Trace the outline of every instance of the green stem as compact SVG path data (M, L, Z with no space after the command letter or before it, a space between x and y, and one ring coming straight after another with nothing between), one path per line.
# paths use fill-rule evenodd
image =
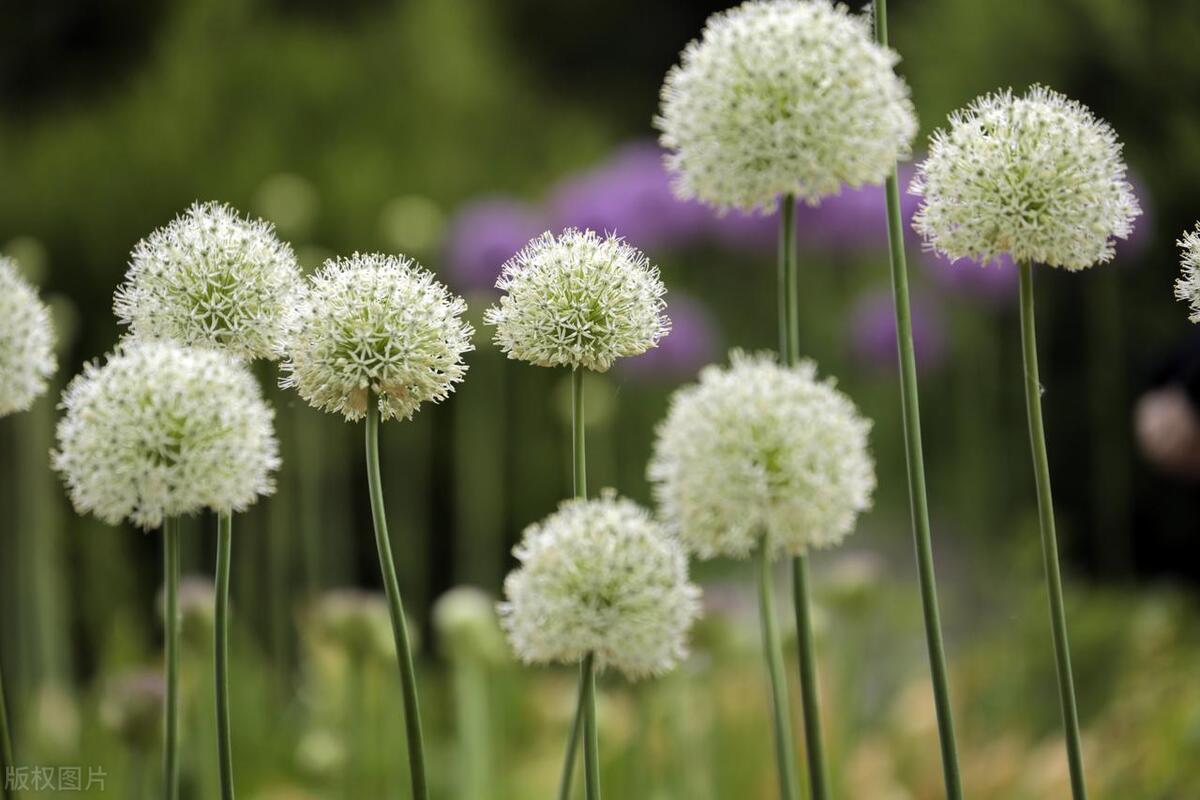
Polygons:
M807 555L800 555L792 558L794 599L797 628L800 679L805 735L805 743L809 768L810 800L826 800L830 796L820 721L820 710L814 636L811 620L808 582Z
M164 615L165 629L166 689L164 704L164 796L169 800L177 800L179 787L178 741L179 737L179 649L180 627L178 603L178 590L180 567L179 531L177 518L166 517L163 523L165 603Z
M572 373L572 433L573 455L573 475L574 497L579 498L586 498L587 494L586 461L586 435L584 417L584 389L583 385L584 371L579 368L575 368Z
M828 794L821 728L814 639L811 628L806 555L792 558L794 601L797 625L802 706L812 800L826 800ZM799 321L797 263L795 228L795 198L789 194L782 201L779 250L780 276L779 294L784 299L780 324L780 336L783 362L789 366L797 365L799 358ZM789 734L789 756L791 750Z
M455 706L458 724L462 768L461 783L462 797L468 800L480 800L498 792L493 782L489 744L489 703L486 668L484 663L470 655L461 655L456 657L452 668L456 693Z
M1071 666L1058 553L1049 467L1041 405L1041 387L1038 364L1031 263L1023 262L1020 266L1020 310L1027 413L1036 487L1042 545L1049 601L1058 682L1073 796L1077 800L1084 800L1087 796L1084 777L1078 717Z
M772 563L764 534L758 549L759 572L758 581L760 612L764 654L769 680L774 737L781 800L796 800L798 783L793 736L790 718L790 709L781 644L773 603L772 576Z
M14 757L5 697L2 674L0 674L0 796L8 800L12 800L14 794L9 790L8 769L17 767Z
M927 647L938 727L945 787L948 800L962 800L962 790L937 592L923 454L915 352L913 341L911 310L900 206L898 173L893 169L885 184L891 271L900 368L901 394L911 514ZM886 0L874 0L875 33L878 42L886 47L888 41Z
M599 765L597 719L596 715L594 653L588 653L580 664L580 678L581 692L584 698L583 704L585 709L584 730L585 795L588 800L601 800Z
M365 431L365 443L368 479L377 548L388 601L399 666L404 704L409 760L414 800L429 800L425 771L424 746L414 666L404 610L387 528L380 473L378 440L379 414L377 399L373 393L368 398Z
M229 693L228 654L229 602L230 569L232 542L232 515L230 511L219 511L218 515L216 579L215 592L214 665L218 754L221 800L233 800L235 794L233 777Z
M557 796L559 800L569 800L573 784L574 766L579 741L583 726L583 721L586 715L585 708L587 698L581 683L578 693L578 698L569 733L564 762Z

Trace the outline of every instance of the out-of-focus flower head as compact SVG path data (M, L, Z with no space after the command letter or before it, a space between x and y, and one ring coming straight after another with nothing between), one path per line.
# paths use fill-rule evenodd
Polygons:
M444 401L466 374L463 355L472 349L473 328L462 320L466 302L452 294L418 263L401 256L356 253L352 257L332 259L310 278L308 296L291 313L292 346L281 367L285 376L280 385L294 388L311 406L355 421L364 418L372 394L383 419L409 419L423 403Z
M505 579L505 600L499 607L501 622L516 653L524 663L577 663L593 652L600 668L613 667L632 680L668 672L687 656L687 633L699 610L699 590L688 581L686 552L644 509L607 491L597 500L568 500L549 518L528 527L514 553L521 565Z
M936 131L931 140L928 158L920 164L910 190L924 199L912 222L929 247L954 260L966 257L984 262L1006 253L1018 262L1028 261L1077 271L1113 259L1115 239L1129 237L1134 219L1140 212L1115 133L1107 123L1095 117L1084 105L1038 85L1020 98L1008 90L979 97L970 106L951 115L949 128Z
M730 367L709 366L701 372L699 382L675 392L666 419L660 424L648 472L666 527L700 558L720 556L746 557L763 540L773 556L839 544L853 529L859 514L869 507L876 480L867 440L871 424L831 381L817 379L815 363L807 360L793 367L780 366L771 354L750 355L734 350Z
M569 179L557 188L551 199L551 219L556 228L589 229L618 235L640 248L649 249L686 245L704 232L711 223L712 213L700 203L677 199L671 189L670 178L663 163L664 151L652 142L636 142L625 146L597 168Z
M27 410L46 389L48 381L56 369L56 361L54 353L55 339L49 309L39 298L35 289L22 278L13 260L0 255L0 417L16 412Z
M450 221L445 247L448 278L453 285L463 291L493 290L504 264L546 228L541 212L516 198L501 196L480 198L461 208Z
M219 203L198 203L135 246L125 279L114 295L114 314L136 339L168 339L186 345L219 346L242 358L275 360L281 357L287 343L286 313L300 300L301 274L291 247L279 239L270 223L241 217L235 209Z
M878 370L895 371L898 366L898 357L893 296L889 289L865 292L856 303L850 317L850 341L853 353L865 365ZM946 349L946 336L943 321L935 305L919 295L911 299L911 316L914 348L918 370L926 371L934 370L943 362Z
M496 327L495 342L511 358L546 367L584 368L600 372L608 370L617 358L638 355L657 345L671 328L662 297L666 293L658 272L642 252L613 235L602 237L593 232L568 229L557 237L548 232L533 241L506 264L496 286L506 293L485 313L485 323Z
M321 640L339 648L352 659L374 658L382 662L393 659L395 651L394 638L386 599L381 593L349 589L338 589L325 592L315 602L310 613L311 631ZM410 639L415 631L410 625Z
M704 365L711 361L718 337L711 314L699 300L673 292L671 298L671 334L660 341L659 346L640 355L620 362L619 369L626 374L643 379L668 381L693 375Z
M1181 275L1175 285L1175 295L1178 300L1188 302L1190 306L1189 321L1200 322L1200 222L1193 231L1185 232L1177 242L1181 252Z
M791 194L812 204L847 187L881 182L908 149L916 131L916 120L907 85L896 75L897 53L874 42L869 20L827 0L754 0L710 17L700 39L689 44L662 86L660 114L655 120L663 145L671 151L669 162L678 195L724 209L773 208L781 195Z
M151 751L161 735L163 705L165 701L166 686L162 671L149 669L139 669L117 675L107 685L100 702L100 717L104 726L119 737L131 748L140 751Z
M52 455L53 466L63 477L76 510L91 513L112 525L126 519L143 528L159 527L165 517L196 513L203 509L240 512L275 488L273 474L279 465L278 446L272 426L274 413L264 400L257 382L245 364L222 351L187 347L170 342L126 340L102 366L91 362L65 389L60 406L66 410L57 427L57 449Z
M503 634L500 628L494 599L484 591L471 586L461 586L449 590L439 598L433 609L433 624L438 633L444 648L452 658L489 664L500 663L506 658L506 651Z

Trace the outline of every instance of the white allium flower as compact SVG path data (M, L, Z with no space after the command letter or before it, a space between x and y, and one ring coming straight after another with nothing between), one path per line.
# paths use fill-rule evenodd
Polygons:
M632 679L665 673L686 657L687 632L699 612L699 589L688 582L686 554L681 546L643 508L606 490L600 499L566 501L546 520L528 527L513 554L522 563L504 581L506 601L499 605L501 623L516 654L526 663L579 662L591 651L601 667L613 667Z
M286 376L281 385L294 388L314 407L355 420L364 418L370 393L376 394L382 419L410 418L423 402L445 400L467 371L462 356L471 349L472 326L460 319L467 306L462 299L453 295L418 263L401 256L356 253L352 257L331 259L311 278L306 300L292 314L292 345L282 368Z
M177 218L134 246L125 282L115 292L114 313L136 338L173 340L186 345L215 345L247 359L279 359L286 346L285 314L296 302L301 289L301 274L291 247L279 239L270 223L241 217L232 207L216 203L195 204Z
M618 357L638 355L657 345L670 329L670 322L663 312L665 290L657 270L643 254L614 234L602 238L594 232L568 228L558 238L546 231L504 265L496 286L506 293L484 316L485 323L496 326L495 342L512 358L547 367L581 367L600 372L607 371Z
M892 172L898 159L907 156L918 126L906 83L896 75L897 53L874 42L870 20L826 0L754 0L710 17L700 39L690 43L662 86L660 115L654 121L661 134L660 142L669 150L668 167L675 176L675 191L684 199L695 198L720 209L774 209L779 195L792 194L812 205L843 187L880 183Z
M1175 295L1178 300L1190 302L1190 322L1200 322L1200 222L1193 231L1185 232L1177 244L1182 251L1181 262L1182 274L1175 284Z
M806 360L791 368L779 365L771 354L748 355L734 350L729 368L710 366L701 371L699 383L676 391L666 419L660 424L648 473L668 529L701 558L747 556L765 535L773 556L781 552L794 554L839 543L853 530L858 514L870 507L875 481L874 465L867 446L871 422L863 417L850 399L835 388L833 380L818 380L814 363Z
M273 415L248 367L224 351L186 347L170 342L126 340L102 366L91 362L66 388L60 406L66 411L57 428L57 449L52 455L53 467L62 474L76 510L90 513L113 525L125 518L144 528L158 527L165 518L204 510L243 511L259 497L274 492L273 472L279 467L278 448L272 425Z
M40 299L35 289L21 277L13 260L0 256L0 417L16 412L27 410L44 391L56 368L54 349L55 338L48 308Z
M1017 262L1029 261L1076 271L1112 259L1115 239L1131 234L1133 219L1141 213L1114 130L1081 104L1041 86L1035 86L1023 97L1015 97L1010 90L986 95L951 116L949 130L939 130L932 136L928 158L920 166L909 191L925 198L912 223L929 248L953 261L963 257L985 262L1007 252Z

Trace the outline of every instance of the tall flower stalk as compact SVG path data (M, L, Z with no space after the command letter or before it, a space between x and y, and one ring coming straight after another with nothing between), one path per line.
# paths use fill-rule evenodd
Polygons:
M179 516L209 509L226 518L274 490L273 474L279 465L278 448L272 426L273 415L250 371L238 360L217 350L185 347L175 343L131 340L120 345L103 366L92 363L68 385L61 402L65 412L57 428L58 447L51 459L67 485L72 502L80 513L90 512L112 525L126 519L143 529L162 527L164 540L166 691L164 710L164 796L177 798L179 769Z
M471 349L472 327L461 319L466 302L450 293L431 273L409 258L379 254L356 254L352 257L331 259L310 279L305 301L296 307L289 322L293 340L283 367L285 387L293 387L312 406L352 421L365 420L365 458L376 546L387 599L404 702L410 773L414 800L428 799L424 746L415 669L385 511L379 457L379 424L386 419L410 419L424 403L445 400L467 373L463 355Z
M1059 694L1073 798L1084 800L1087 795L1068 640L1042 411L1034 315L1032 272L1034 262L1075 272L1114 258L1114 239L1128 236L1139 210L1114 131L1084 106L1044 87L1034 86L1024 97L1005 91L984 96L950 117L950 126L933 135L927 160L920 165L911 190L924 198L912 222L929 246L951 260L967 257L982 263L1005 254L1020 264L1020 309L1026 403Z
M593 232L568 229L556 237L549 231L533 240L504 265L496 286L505 292L498 305L487 310L484 322L496 326L495 342L512 358L547 367L571 368L573 489L576 502L587 499L584 377L587 370L606 372L619 357L638 355L655 346L669 330L669 320L662 314L664 288L656 269L642 253L614 235L602 237ZM596 653L580 654L579 699L568 737L558 796L562 800L570 796L576 750L583 739L585 784L588 800L600 799L600 783L595 691Z
M885 193L890 261L901 390L901 401L911 516L928 656L938 729L944 784L948 800L962 800L962 787L937 589L928 498L926 486L917 371L897 169L894 163L885 181ZM886 0L874 0L873 12L876 41L883 47L888 47L888 36Z
M16 412L27 411L45 391L49 380L57 367L54 352L55 336L48 307L42 302L34 288L20 274L16 262L0 255L0 418ZM8 797L10 793L7 778L9 768L15 769L12 735L4 692L3 674L0 669L0 796Z
M146 340L170 340L186 345L219 348L242 360L276 360L283 355L288 310L298 301L301 289L299 268L291 248L279 239L270 223L241 217L232 207L216 203L198 203L135 245L125 279L114 295L114 312L135 338ZM232 517L228 510L218 511L214 642L215 712L221 800L233 800L235 793L233 778L228 657L229 591Z
M379 413L378 404L373 397L368 398L365 427L365 451L372 517L378 554L396 647L405 712L405 721L411 779L414 798L427 800L429 794L425 769L424 743L412 649L387 527L380 472L378 441Z
M771 594L771 563L782 554L799 558L797 605L808 750L810 787L816 797L827 791L816 694L815 648L808 610L806 554L810 549L836 545L852 532L859 514L869 507L875 484L874 465L866 445L871 424L829 380L818 379L814 362L798 359L791 367L780 363L773 354L748 355L734 350L729 368L710 366L701 371L699 383L682 388L672 398L666 419L660 424L648 473L665 524L698 558L757 556L764 654L769 684L781 797L797 798L790 712Z

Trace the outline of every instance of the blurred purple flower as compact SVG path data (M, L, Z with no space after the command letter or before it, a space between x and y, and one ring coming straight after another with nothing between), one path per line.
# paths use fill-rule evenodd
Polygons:
M597 168L567 179L552 194L549 212L556 228L574 227L617 234L639 248L650 249L683 245L700 236L711 223L710 212L698 202L677 200L671 189L669 177L663 162L663 152L655 143L642 141L626 145Z
M460 209L450 223L445 248L449 279L457 290L468 291L493 288L503 264L527 244L530 240L546 230L547 226L537 210L517 199L504 196L493 196L475 200Z
M952 262L932 251L922 251L921 260L937 284L945 290L978 300L994 307L1002 307L1015 304L1018 296L1018 271L1012 259L1006 254L1000 255L985 265L969 258L961 258Z
M888 289L866 291L858 300L851 315L850 342L853 353L861 363L878 370L897 370L898 358L893 297ZM943 321L935 306L919 297L913 297L911 306L914 345L918 370L925 371L936 369L943 362L946 350L946 335Z
M668 298L667 313L672 323L671 332L660 341L659 345L638 356L619 360L618 367L628 376L651 380L672 380L692 376L703 366L712 360L716 343L716 332L710 314L699 300L673 292Z

